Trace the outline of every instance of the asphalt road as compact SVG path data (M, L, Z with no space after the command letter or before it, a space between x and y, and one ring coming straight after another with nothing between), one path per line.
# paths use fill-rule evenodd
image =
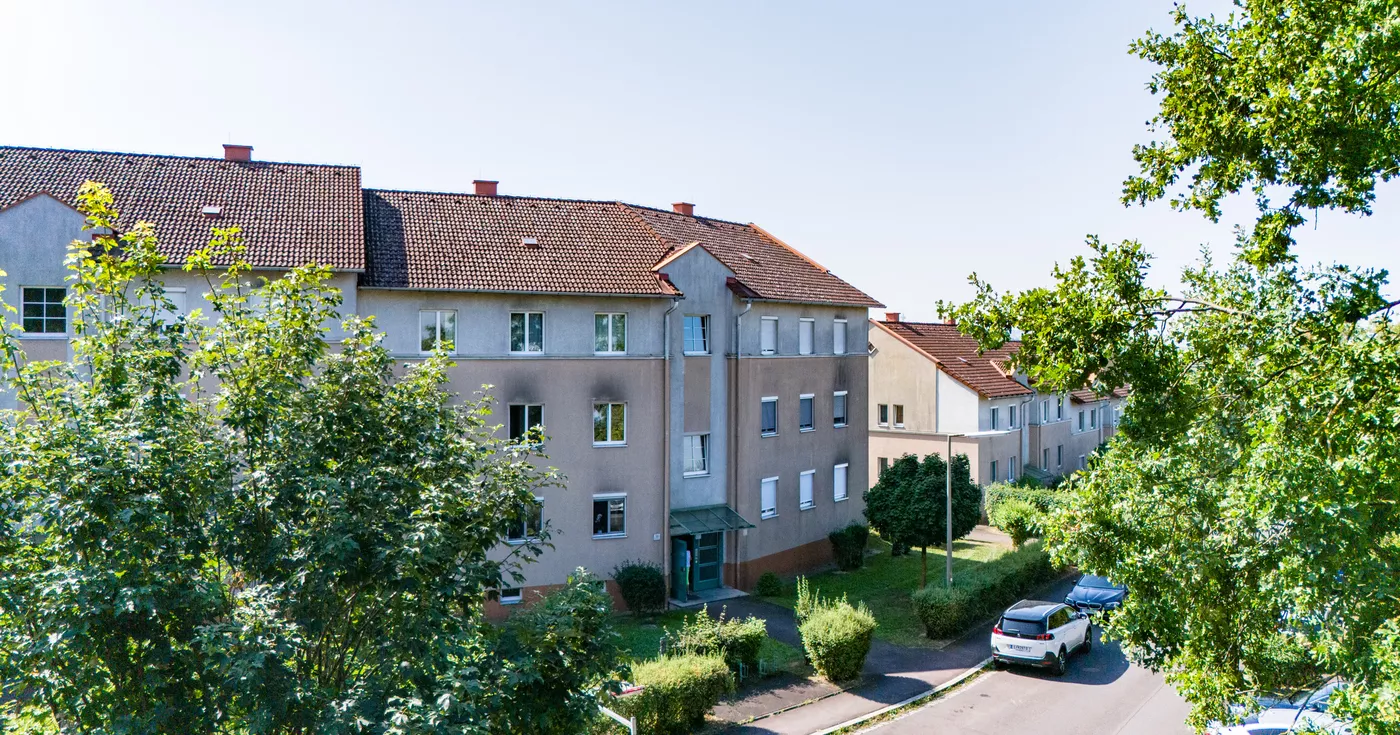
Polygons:
M964 735L1188 735L1193 731L1183 723L1189 707L1159 675L1129 664L1116 645L1097 640L1092 652L1072 657L1067 674L1060 678L1039 670L1017 668L985 674L970 685L903 718L873 729L875 735L926 735L930 733Z

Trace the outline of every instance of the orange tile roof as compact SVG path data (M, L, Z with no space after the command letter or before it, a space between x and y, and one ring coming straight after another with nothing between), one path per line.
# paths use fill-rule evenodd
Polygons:
M1020 341L1011 341L999 349L978 353L978 343L974 338L961 334L955 324L907 322L874 321L875 324L933 358L943 370L952 377L985 397L996 398L1033 394L1032 390L1006 374L1005 360L1019 349Z

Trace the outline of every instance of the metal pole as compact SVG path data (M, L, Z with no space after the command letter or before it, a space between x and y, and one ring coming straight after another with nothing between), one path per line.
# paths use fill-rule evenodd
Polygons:
M952 519L951 465L952 455L951 447L952 434L948 434L947 439L947 452L945 457L946 479L946 489L945 504L946 516L945 520L946 542L945 548L946 556L946 588L951 588L953 578Z

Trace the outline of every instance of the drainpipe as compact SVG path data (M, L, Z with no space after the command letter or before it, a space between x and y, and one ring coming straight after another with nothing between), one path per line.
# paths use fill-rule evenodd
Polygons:
M739 376L739 361L742 355L741 329L742 319L752 308L752 300L746 300L746 308L736 316L734 334L734 366L732 384L729 401L729 421L731 428L730 455L730 481L729 485L730 507L737 512L738 508L738 485L739 431L737 419L740 381ZM742 555L740 548L742 531L734 531L735 572L734 579L736 589L743 589L742 571Z
M663 314L663 461L663 501L661 506L662 566L668 598L672 581L671 577L670 558L671 541L669 537L669 515L671 504L671 418L671 376L670 315L679 306L680 298L674 298L671 305Z

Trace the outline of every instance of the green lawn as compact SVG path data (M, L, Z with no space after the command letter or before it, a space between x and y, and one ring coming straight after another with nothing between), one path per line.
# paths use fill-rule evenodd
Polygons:
M919 587L921 563L919 549L897 558L890 556L888 543L872 534L868 547L882 552L866 558L866 567L853 572L832 571L809 576L809 584L825 596L840 597L844 592L852 603L865 602L877 620L876 637L892 643L909 646L928 646L933 644L925 636L923 627L915 614L909 599L910 593ZM962 572L970 570L1007 552L1010 548L996 544L963 539L954 543L954 579ZM930 584L941 584L946 563L942 548L930 548L928 556L928 579ZM795 585L790 581L784 584L783 596L766 599L776 604L791 608L795 602Z
M614 619L615 625L622 638L622 646L631 660L638 661L654 658L658 655L660 639L665 631L679 629L683 624L687 614L680 611L670 611L662 615L649 619L641 619L630 616L619 616ZM785 670L797 672L805 667L801 653L798 649L768 637L759 656L772 671ZM694 615L699 611L688 613Z

